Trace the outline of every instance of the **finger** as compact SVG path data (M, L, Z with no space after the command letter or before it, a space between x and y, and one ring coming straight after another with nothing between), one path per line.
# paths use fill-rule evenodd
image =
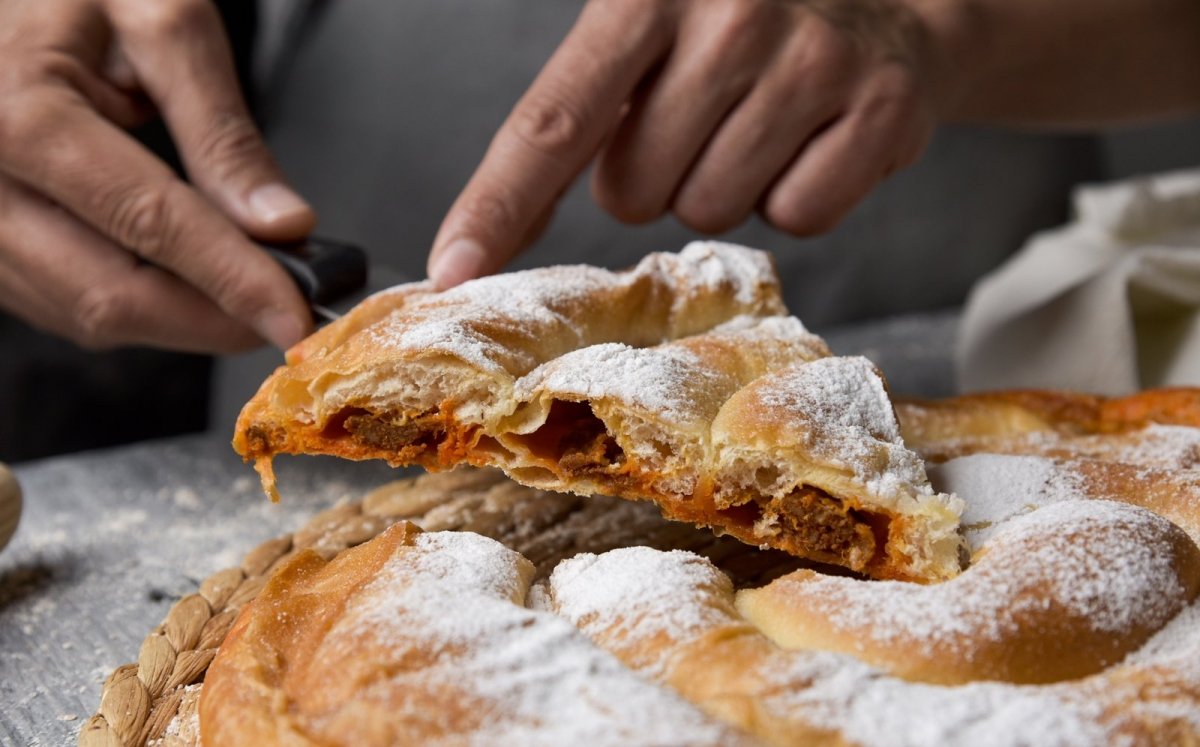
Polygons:
M61 337L70 337L65 333L66 325L60 323L61 307L51 302L41 291L30 284L28 278L22 273L0 262L0 307L14 317L23 319L32 326L45 332Z
M620 220L635 223L648 222L664 214L676 189L719 124L751 88L781 41L786 19L784 6L774 3L722 3L709 6L712 11L689 14L665 65L637 100L598 159L592 184L596 202Z
M139 265L134 257L57 207L10 180L0 178L0 202L5 203L0 224L0 287L4 305L13 313L46 330L93 349L135 344L195 352L233 352L262 344L260 339L251 329L227 315L201 293L170 274L149 265Z
M5 90L6 114L13 112L12 96L35 87L65 88L71 95L82 95L106 118L124 129L146 122L153 111L134 88L124 88L106 74L111 67L107 61L117 55L106 50L111 47L110 30L106 20L97 8L83 7L75 8L79 16L62 18L62 8L56 4L42 4L30 10L28 16L21 18L29 26L8 30L10 35L4 42L9 59L17 61L9 66Z
M129 129L148 122L154 114L153 105L131 90L124 89L108 80L98 76L77 58L64 56L57 59L50 80L65 84L87 98L102 116L124 129Z
M117 88L127 92L141 89L137 75L129 61L120 47L110 45L103 62L103 76Z
M671 208L684 224L708 234L727 231L744 222L769 187L795 159L803 144L832 122L845 110L859 69L854 44L831 30L824 22L810 17L802 29L785 44L754 88L720 126L675 193Z
M444 219L429 260L429 276L442 288L497 269L523 247L522 239L596 153L641 77L664 55L670 41L671 26L663 8L668 4L628 0L588 3L577 23L499 130L477 170Z
M274 261L192 189L175 177L165 165L122 132L100 118L83 101L56 95L39 94L19 103L22 117L7 121L7 138L0 138L0 158L9 173L59 203L110 239L185 280L215 301L225 313L251 325L262 336L285 349L299 340L311 325L311 317L293 282Z
M266 240L300 239L311 230L316 219L311 207L288 186L247 109L238 82L229 43L216 8L209 0L178 0L150 3L139 0L112 0L114 20L127 63L160 110L177 145L190 179L249 233Z
M807 144L794 163L772 188L765 202L764 215L776 227L797 235L813 235L831 230L880 181L895 170L911 146L911 124L919 116L909 82L899 82L888 72L866 87L846 115Z

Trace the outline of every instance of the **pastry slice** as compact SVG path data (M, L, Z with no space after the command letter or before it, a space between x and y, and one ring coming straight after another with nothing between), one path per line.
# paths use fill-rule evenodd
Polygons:
M616 273L589 267L546 268L481 279L440 294L421 284L387 291L300 345L247 405L239 420L233 445L245 458L255 460L269 493L275 491L270 461L276 453L320 453L445 469L464 463L499 467L519 482L544 489L652 500L671 518L713 527L740 539L879 577L921 580L949 578L959 570L958 501L931 490L919 459L904 447L882 377L865 359L833 357L824 342L785 312L771 263L762 252L714 243L697 243L678 254L653 254L631 270Z

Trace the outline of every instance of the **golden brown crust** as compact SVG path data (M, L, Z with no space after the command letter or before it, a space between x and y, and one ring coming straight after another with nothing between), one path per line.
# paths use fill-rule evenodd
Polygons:
M561 744L555 734L569 735L595 745L645 744L754 745L754 741L703 714L667 690L644 682L598 651L556 617L523 608L534 567L523 557L480 535L447 532L422 535L415 526L402 521L365 545L345 551L329 563L307 550L285 562L252 604L244 608L207 675L200 706L201 732L206 747L237 745L356 745L511 743Z
M1072 444L1085 448L1087 436L1110 435L1130 435L1133 440L1148 424L1200 427L1200 389L1179 387L1150 390L1123 397L1111 397L1056 391L1022 390L978 393L938 400L901 399L896 402L896 410L906 443L927 459L937 461L973 453L1039 453L1063 456L1082 453Z
M528 604L553 611L640 675L669 687L709 715L773 745L939 745L959 743L1133 745L1191 744L1200 736L1200 563L1200 473L1160 449L1129 448L1146 431L1168 428L1173 439L1199 429L1151 424L1138 430L1129 424L1107 432L1058 434L1065 444L1092 438L1091 456L1070 458L980 453L951 460L935 469L935 482L962 494L973 561L967 571L954 580L931 586L873 581L804 569L761 586L735 587L722 572L695 555L631 547L544 565L550 581ZM1103 442L1113 442L1127 463L1094 457ZM443 476L473 486L485 477L464 471ZM409 501L408 491L381 491L376 500ZM468 555L444 546L454 565L468 564ZM595 437L580 439L579 452L597 449ZM334 597L344 594L342 579L325 587ZM507 516L511 505L497 500L496 517ZM1137 401L1161 403L1166 400L1150 392ZM519 487L497 482L495 491L524 491ZM465 692L456 701L484 707ZM442 691L434 687L419 696L433 699ZM375 662L387 658L364 649ZM280 625L274 613L260 618ZM468 716L456 721L474 729Z
M1071 507L1054 523L1017 527L980 550L970 568L956 579L931 587L896 584L871 588L849 579L833 579L803 569L759 589L746 589L738 595L738 609L773 640L788 649L811 649L844 652L905 680L957 685L988 679L1019 684L1039 684L1071 680L1104 671L1144 645L1163 625L1195 600L1200 590L1200 550L1179 527L1146 513L1121 509L1095 512L1097 521L1088 521L1095 506ZM1121 575L1132 563L1129 557L1103 557L1114 551L1155 556L1146 565L1162 575L1153 600L1123 599L1128 603L1140 603L1147 614L1120 626L1096 626L1094 618L1107 610L1076 603L1069 593L1102 576L1110 584L1128 583ZM1076 569L1036 568L1037 563L1078 562Z
M306 715L320 712L320 701L358 685L351 676L327 680L323 664L305 657L317 647L320 635L341 617L347 600L369 582L398 547L410 541L417 528L403 521L365 545L342 553L329 564L314 551L300 552L285 562L273 575L252 606L264 614L240 614L222 645L221 653L209 668L199 709L205 745L239 744L252 745L329 743L321 734L324 728ZM307 620L306 626L290 625L289 620ZM347 734L350 744L359 734L353 730ZM456 708L454 701L440 705ZM360 728L373 729L368 723Z

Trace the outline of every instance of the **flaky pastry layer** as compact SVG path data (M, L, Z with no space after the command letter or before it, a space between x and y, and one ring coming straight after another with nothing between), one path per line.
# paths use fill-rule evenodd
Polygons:
M420 283L380 294L289 352L289 363L267 381L240 416L233 444L240 454L256 461L269 492L274 490L270 459L278 453L319 453L444 469L463 463L499 467L520 483L546 489L654 500L668 517L713 527L744 540L884 578L932 580L952 577L960 569L959 501L931 490L921 461L904 446L881 374L864 359L833 357L824 342L785 312L771 262L762 252L710 242L691 245L678 254L654 254L624 273L585 267L546 268L473 281L441 294Z

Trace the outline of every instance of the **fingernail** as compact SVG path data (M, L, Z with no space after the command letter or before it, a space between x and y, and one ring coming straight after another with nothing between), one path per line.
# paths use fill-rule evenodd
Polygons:
M276 310L270 310L260 315L255 326L260 335L282 350L288 349L304 338L308 326L293 314Z
M457 239L446 246L437 256L429 268L430 278L438 288L444 289L452 287L479 276L487 265L488 254L481 245L471 239Z
M257 188L250 193L248 200L249 207L255 216L265 223L278 223L297 217L310 211L309 205L293 191L284 185L277 183L271 183Z

